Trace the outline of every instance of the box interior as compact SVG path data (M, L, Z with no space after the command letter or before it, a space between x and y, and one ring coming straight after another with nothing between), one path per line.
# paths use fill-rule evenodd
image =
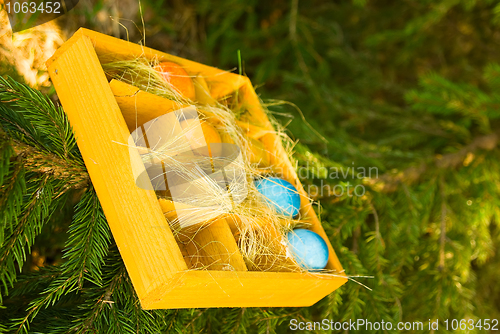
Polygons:
M245 271L249 270L240 252L237 242L238 238L237 231L231 228L235 224L228 224L235 218L225 217L229 219L221 218L204 226L200 225L175 233L177 244L189 269L198 269L240 271ZM108 77L111 88L130 131L143 124L161 115L185 107L176 102L142 91L138 88ZM264 123L265 119L260 121L251 116L249 122L240 121L240 126L250 136L264 144L265 149L268 153L273 164L278 165L290 182L297 184L297 179L291 179L293 174L287 172L287 166L282 164L274 152L275 140L265 128L268 124ZM252 101L247 104L245 99L248 95L248 88L245 84L236 91L219 97L219 102L223 103L232 108L246 108L248 118L253 106ZM283 265L280 269L273 267L271 259L263 257L258 259L260 265L270 271L287 271L294 266ZM277 238L272 246L285 258L286 250ZM217 84L207 80L206 84L210 90L220 94L220 90L210 88ZM336 269L329 263L327 269ZM170 211L162 205L163 212ZM189 68L185 68L189 74L193 75ZM269 136L271 140L261 141ZM307 201L301 205L308 205Z

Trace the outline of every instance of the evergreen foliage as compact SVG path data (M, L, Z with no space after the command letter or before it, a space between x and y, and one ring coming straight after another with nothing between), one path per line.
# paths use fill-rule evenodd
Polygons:
M161 31L174 41L173 48L183 56L227 69L237 65L235 50L241 49L245 71L256 85L265 83L261 97L290 100L301 108L311 126L329 140L323 141L298 119L287 127L299 141L295 157L306 189L327 189L313 195L321 204L321 220L347 274L373 277L356 279L373 290L351 281L310 308L206 309L142 311L103 214L64 113L44 95L11 79L0 79L0 273L1 285L0 332L37 333L93 332L128 333L212 332L217 333L286 333L291 319L306 321L365 319L369 321L422 321L452 319L500 319L500 289L496 283L500 274L499 242L500 112L500 55L496 46L500 41L500 6L492 0L389 1L287 2L276 0L263 4L229 0L163 3L165 1L147 0L146 7L163 14L146 21L148 31ZM371 177L333 176L332 171L354 167L376 167L379 173ZM32 266L33 256L58 249L64 256L53 261L52 265ZM363 185L367 192L362 196L338 195L331 191L336 185ZM285 113L297 115L295 109L268 100L271 109L286 123ZM150 47L165 50L165 46L151 38Z

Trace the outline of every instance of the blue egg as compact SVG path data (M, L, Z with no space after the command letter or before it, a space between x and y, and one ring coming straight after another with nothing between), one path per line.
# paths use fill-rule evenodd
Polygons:
M305 229L295 229L287 234L288 249L292 254L294 258L301 267L308 270L317 270L324 269L328 263L329 253L328 247L324 239L315 232Z
M292 218L298 215L300 207L300 196L296 188L289 182L276 177L271 177L263 179L255 181L256 188L265 198L267 203L271 206L275 208L277 213Z

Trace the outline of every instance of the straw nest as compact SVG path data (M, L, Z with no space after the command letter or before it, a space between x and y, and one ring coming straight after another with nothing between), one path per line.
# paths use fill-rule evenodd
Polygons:
M298 225L307 226L307 220L300 217L293 219L279 215L274 209L268 206L256 188L253 181L257 178L265 178L276 173L272 166L263 166L260 162L251 161L253 139L249 138L238 124L239 120L248 116L238 91L218 100L191 100L182 95L182 87L175 87L165 79L157 69L160 62L156 59L137 58L130 60L115 61L104 63L103 67L108 77L122 81L145 91L177 102L180 108L190 105L197 110L197 122L190 122L194 125L181 128L180 132L163 141L161 145L139 148L144 164L159 163L169 170L170 175L179 176L190 183L190 187L200 191L190 191L190 196L183 196L176 213L164 213L179 243L188 242L195 243L195 235L217 220L224 219L229 223L241 254L249 270L270 271L303 271L287 250L285 235ZM223 143L231 143L240 148L239 154L240 158L227 161L209 154L200 154L196 152L187 154L178 154L178 152L190 152L190 143L179 139L196 130L201 122L206 122L218 131ZM217 164L223 165L226 175L231 174L230 182L226 182L226 188L216 179L202 176L218 169ZM273 123L275 134L281 138L290 158L293 144L279 125L270 118ZM172 194L168 190L156 192L160 200L172 200ZM211 262L201 259L195 268L207 268L211 266ZM199 254L190 254L190 256L199 258ZM222 268L230 270L230 265Z

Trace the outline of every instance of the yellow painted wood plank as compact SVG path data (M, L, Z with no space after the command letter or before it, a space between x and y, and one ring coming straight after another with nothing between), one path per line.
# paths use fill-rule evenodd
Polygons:
M130 132L147 122L166 113L180 109L186 106L174 101L169 100L153 94L143 91L138 88L118 80L113 79L110 83L110 87L119 106L128 128Z
M244 131L245 131L248 136L257 140L267 134L276 131L263 128L246 122L238 121L237 119L236 124Z
M205 105L214 105L216 104L216 100L210 95L210 88L209 88L207 83L203 76L199 75L197 75L197 76L193 78L193 81L195 88L196 99L198 103Z
M256 93L250 80L249 79L239 88L239 94L243 95L244 106L247 110L249 115L243 121L249 120L252 124L269 130L274 131L274 129L265 112Z
M192 269L222 270L243 271L248 271L245 263L229 226L225 219L221 218L205 226L200 226L194 233L190 233L184 237L182 242L186 250Z
M246 82L246 78L230 72L222 70L168 54L146 47L132 43L90 30L84 28L80 28L69 41L78 36L86 36L90 38L93 44L101 63L116 60L132 59L143 56L149 59L156 59L160 61L172 61L182 66L190 75L194 76L201 74L209 87L212 98L218 99L236 90ZM63 46L47 61L47 67L64 52L67 46Z
M193 206L187 204L181 203L174 203L173 201L162 198L160 198L159 201L160 206L164 215L168 220L173 221L177 220L177 215L176 210L197 210L197 208ZM225 219L232 231L237 231L237 225L241 223L236 214L227 214L221 217ZM186 228L185 235L191 235L198 229L204 225L210 223L209 221L204 223L191 226ZM263 219L247 219L247 221L251 221L255 228L258 228L268 223ZM283 219L283 224L288 224L287 220Z
M78 145L116 242L138 295L143 296L153 289L160 286L176 273L187 269L186 264L160 208L154 191L142 189L136 186L130 161L140 161L139 153L126 147L130 133L107 81L90 39L84 36L77 36L48 67L50 75L61 102L74 130Z
M143 308L148 309L175 308L210 307L288 307L310 306L315 303L348 281L346 277L337 277L332 275L305 273L305 274L250 271L246 272L193 270L176 275L170 283L160 287L141 301Z

